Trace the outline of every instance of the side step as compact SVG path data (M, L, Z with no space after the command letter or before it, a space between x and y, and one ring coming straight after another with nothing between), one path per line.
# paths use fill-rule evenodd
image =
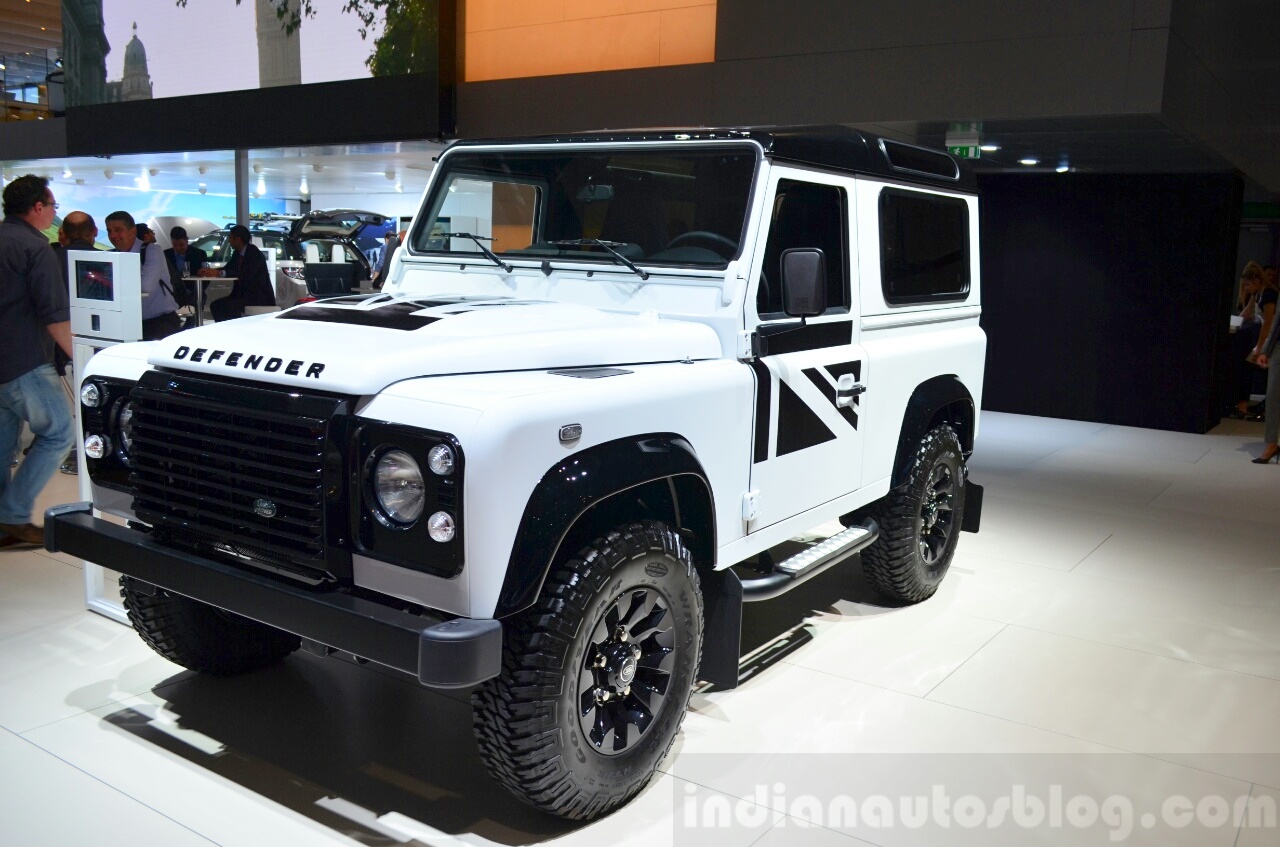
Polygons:
M743 602L753 602L771 599L785 593L840 562L844 561L874 543L879 536L879 527L873 519L867 518L863 523L846 529L775 565L772 573L761 577L742 580Z

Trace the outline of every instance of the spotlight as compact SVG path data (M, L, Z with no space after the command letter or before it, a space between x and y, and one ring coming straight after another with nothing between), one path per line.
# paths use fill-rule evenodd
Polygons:
M1057 173L1062 174L1060 173L1065 173L1069 171L1069 166L1065 164L1062 164L1055 169Z
M206 165L200 165L198 168L198 173L202 175L206 174L208 169Z
M82 178L77 178L74 182L78 185L84 185L86 181Z
M395 185L395 190L398 194L403 192L403 185L398 179Z
M62 175L63 179L70 179L73 175L71 170L65 166Z
M1038 159L1028 157L1028 158L1019 159L1019 163L1025 166L1034 166L1040 163Z
M1001 149L998 145L994 144L986 144L980 146L980 150L984 152L996 152Z
M384 176L390 181L394 181L397 176L395 169L389 169L385 171Z
M307 177L303 176L299 188L300 193L305 196L309 194L309 187Z
M160 173L160 169L156 168L149 168L148 172L150 176L156 176Z
M260 176L257 183L256 189L256 193L258 197L265 195L266 189L264 178Z
M207 188L205 184L201 183L198 188L199 194L203 195L207 193Z
M254 174L261 174L263 171L263 166L259 163L254 163L252 167Z
M114 170L107 168L103 170L104 177L108 180L112 179L114 175Z
M318 173L322 172L324 168L323 164L316 163L311 166L314 172Z

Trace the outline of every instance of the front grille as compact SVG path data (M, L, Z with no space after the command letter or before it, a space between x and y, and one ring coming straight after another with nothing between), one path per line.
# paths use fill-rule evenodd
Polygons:
M342 488L326 482L326 447L340 400L153 372L134 391L132 475L135 514L154 527L160 536L220 558L247 563L312 582L334 577L325 537L328 514L341 515L341 508L326 500L326 492Z

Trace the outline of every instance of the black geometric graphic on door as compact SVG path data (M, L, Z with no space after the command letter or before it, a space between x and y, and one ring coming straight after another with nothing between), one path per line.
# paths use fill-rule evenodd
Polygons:
M837 437L802 399L783 380L779 380L779 402L777 456L781 456L833 440Z
M804 369L804 373L814 385L818 388L855 431L858 425L858 414L853 407L859 404L859 397L855 396L850 406L836 406L837 394L836 385L843 374L852 374L856 383L860 379L861 361L854 361L823 366L823 368L830 376L830 380L823 376L817 368Z

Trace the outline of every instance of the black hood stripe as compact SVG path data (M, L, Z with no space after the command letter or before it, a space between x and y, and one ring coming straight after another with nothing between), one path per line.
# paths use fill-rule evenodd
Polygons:
M305 306L282 313L277 319L335 323L409 331L416 330L439 320L441 318L418 314L425 308L423 304L414 302L395 302L369 309L321 306Z

